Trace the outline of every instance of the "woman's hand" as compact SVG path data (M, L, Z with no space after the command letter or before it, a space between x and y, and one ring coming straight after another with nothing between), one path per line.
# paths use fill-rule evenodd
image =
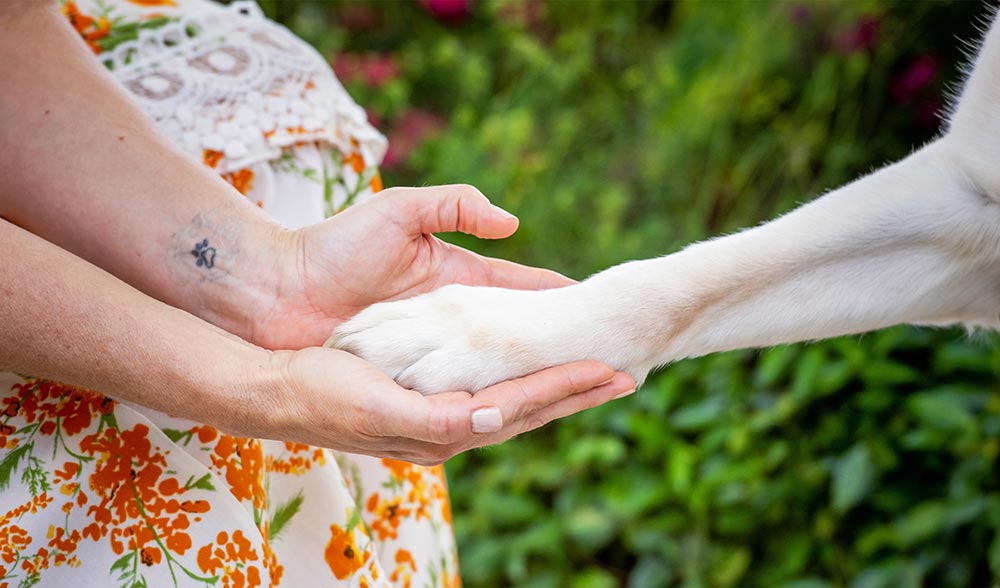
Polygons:
M554 272L481 256L437 239L432 233L458 231L489 239L511 236L518 226L517 218L490 203L476 188L465 184L422 188L393 188L384 191L367 203L347 210L328 220L296 232L298 258L291 276L284 279L279 299L269 315L261 318L252 337L255 342L271 349L294 349L323 343L337 325L376 302L406 298L452 283L534 290L568 285L573 281Z
M551 421L603 403L635 388L635 382L626 374L616 374L610 367L595 361L577 362L549 369L487 388L472 396L461 391L425 397L400 387L372 365L345 352L321 348L310 348L295 352L274 352L271 357L272 372L280 375L273 382L267 411L253 410L254 417L270 414L268 425L249 427L247 433L331 448L349 452L395 458L424 465L438 464L467 449L498 443L523 432L537 428Z
M519 288L555 287L568 281L554 273L484 258L433 238L432 232L457 230L488 238L508 237L517 227L517 220L492 206L476 189L466 186L387 190L373 201L301 231L286 231L209 169L176 150L100 64L61 15L45 3L33 3L3 21L5 34L0 37L0 76L11 90L0 92L0 112L18 112L0 125L0 216L102 268L157 299L187 311L241 337L268 348L291 349L322 344L336 325L376 301L412 296L451 282ZM211 248L211 263L199 263L198 246Z
M317 347L294 352L272 352L252 345L189 314L155 300L63 250L7 222L0 219L0 249L19 253L0 266L0 283L29 286L10 288L0 309L0 371L17 371L97 390L126 401L215 426L228 433L300 442L380 456L392 456L424 463L438 463L463 450L501 440L610 399L635 386L631 379L598 362L580 362L544 371L483 390L474 397L458 392L429 397L399 387L373 366L345 352Z

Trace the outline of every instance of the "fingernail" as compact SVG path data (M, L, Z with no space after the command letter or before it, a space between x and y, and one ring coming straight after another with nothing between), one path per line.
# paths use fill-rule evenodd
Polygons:
M516 216L501 208L494 205L493 204L493 208L497 211L499 215L507 219L517 219Z
M633 388L615 396L612 400L616 400L630 395L634 393L637 389Z
M594 386L596 389L596 387L600 387L610 383L615 379L615 376L612 376L612 377L602 382L601 382Z
M477 409L472 414L472 431L475 433L490 433L499 431L502 427L503 421L502 416L498 408L494 407Z

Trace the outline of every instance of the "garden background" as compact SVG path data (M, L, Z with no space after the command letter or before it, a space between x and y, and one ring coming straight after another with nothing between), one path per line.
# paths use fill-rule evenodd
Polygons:
M992 8L980 3L637 2L591 1L537 3L451 0L352 3L262 1L266 11L315 45L330 60L348 89L392 142L383 170L387 186L469 182L522 219L519 234L503 242L455 241L484 253L557 269L578 279L617 262L671 252L691 241L756 224L908 152L938 133L944 95L960 79L961 39L972 39ZM1000 585L1000 342L996 336L903 327L819 343L730 353L679 362L660 371L635 395L546 427L499 447L463 454L448 463L465 584L472 586L881 586Z

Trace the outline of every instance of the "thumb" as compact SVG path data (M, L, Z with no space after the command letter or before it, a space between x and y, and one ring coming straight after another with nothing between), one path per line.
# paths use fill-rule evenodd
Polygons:
M409 212L406 216L414 233L430 234L440 232L460 232L487 239L496 239L510 236L517 229L518 221L516 217L494 205L475 187L468 185L446 185L433 187L393 189L398 192L397 200L391 205L401 205Z

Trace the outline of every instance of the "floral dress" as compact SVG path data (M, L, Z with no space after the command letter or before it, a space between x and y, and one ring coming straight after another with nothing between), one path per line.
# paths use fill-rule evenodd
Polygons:
M290 443L229 436L205 425L128 404L96 392L17 374L0 373L0 587L48 586L105 587L453 586L460 582L444 470ZM65 0L60 9L91 49L176 144L223 176L243 194L290 228L313 223L377 192L381 186L376 167L387 147L317 54L288 31L264 18L255 4L240 1L225 7L202 0Z

